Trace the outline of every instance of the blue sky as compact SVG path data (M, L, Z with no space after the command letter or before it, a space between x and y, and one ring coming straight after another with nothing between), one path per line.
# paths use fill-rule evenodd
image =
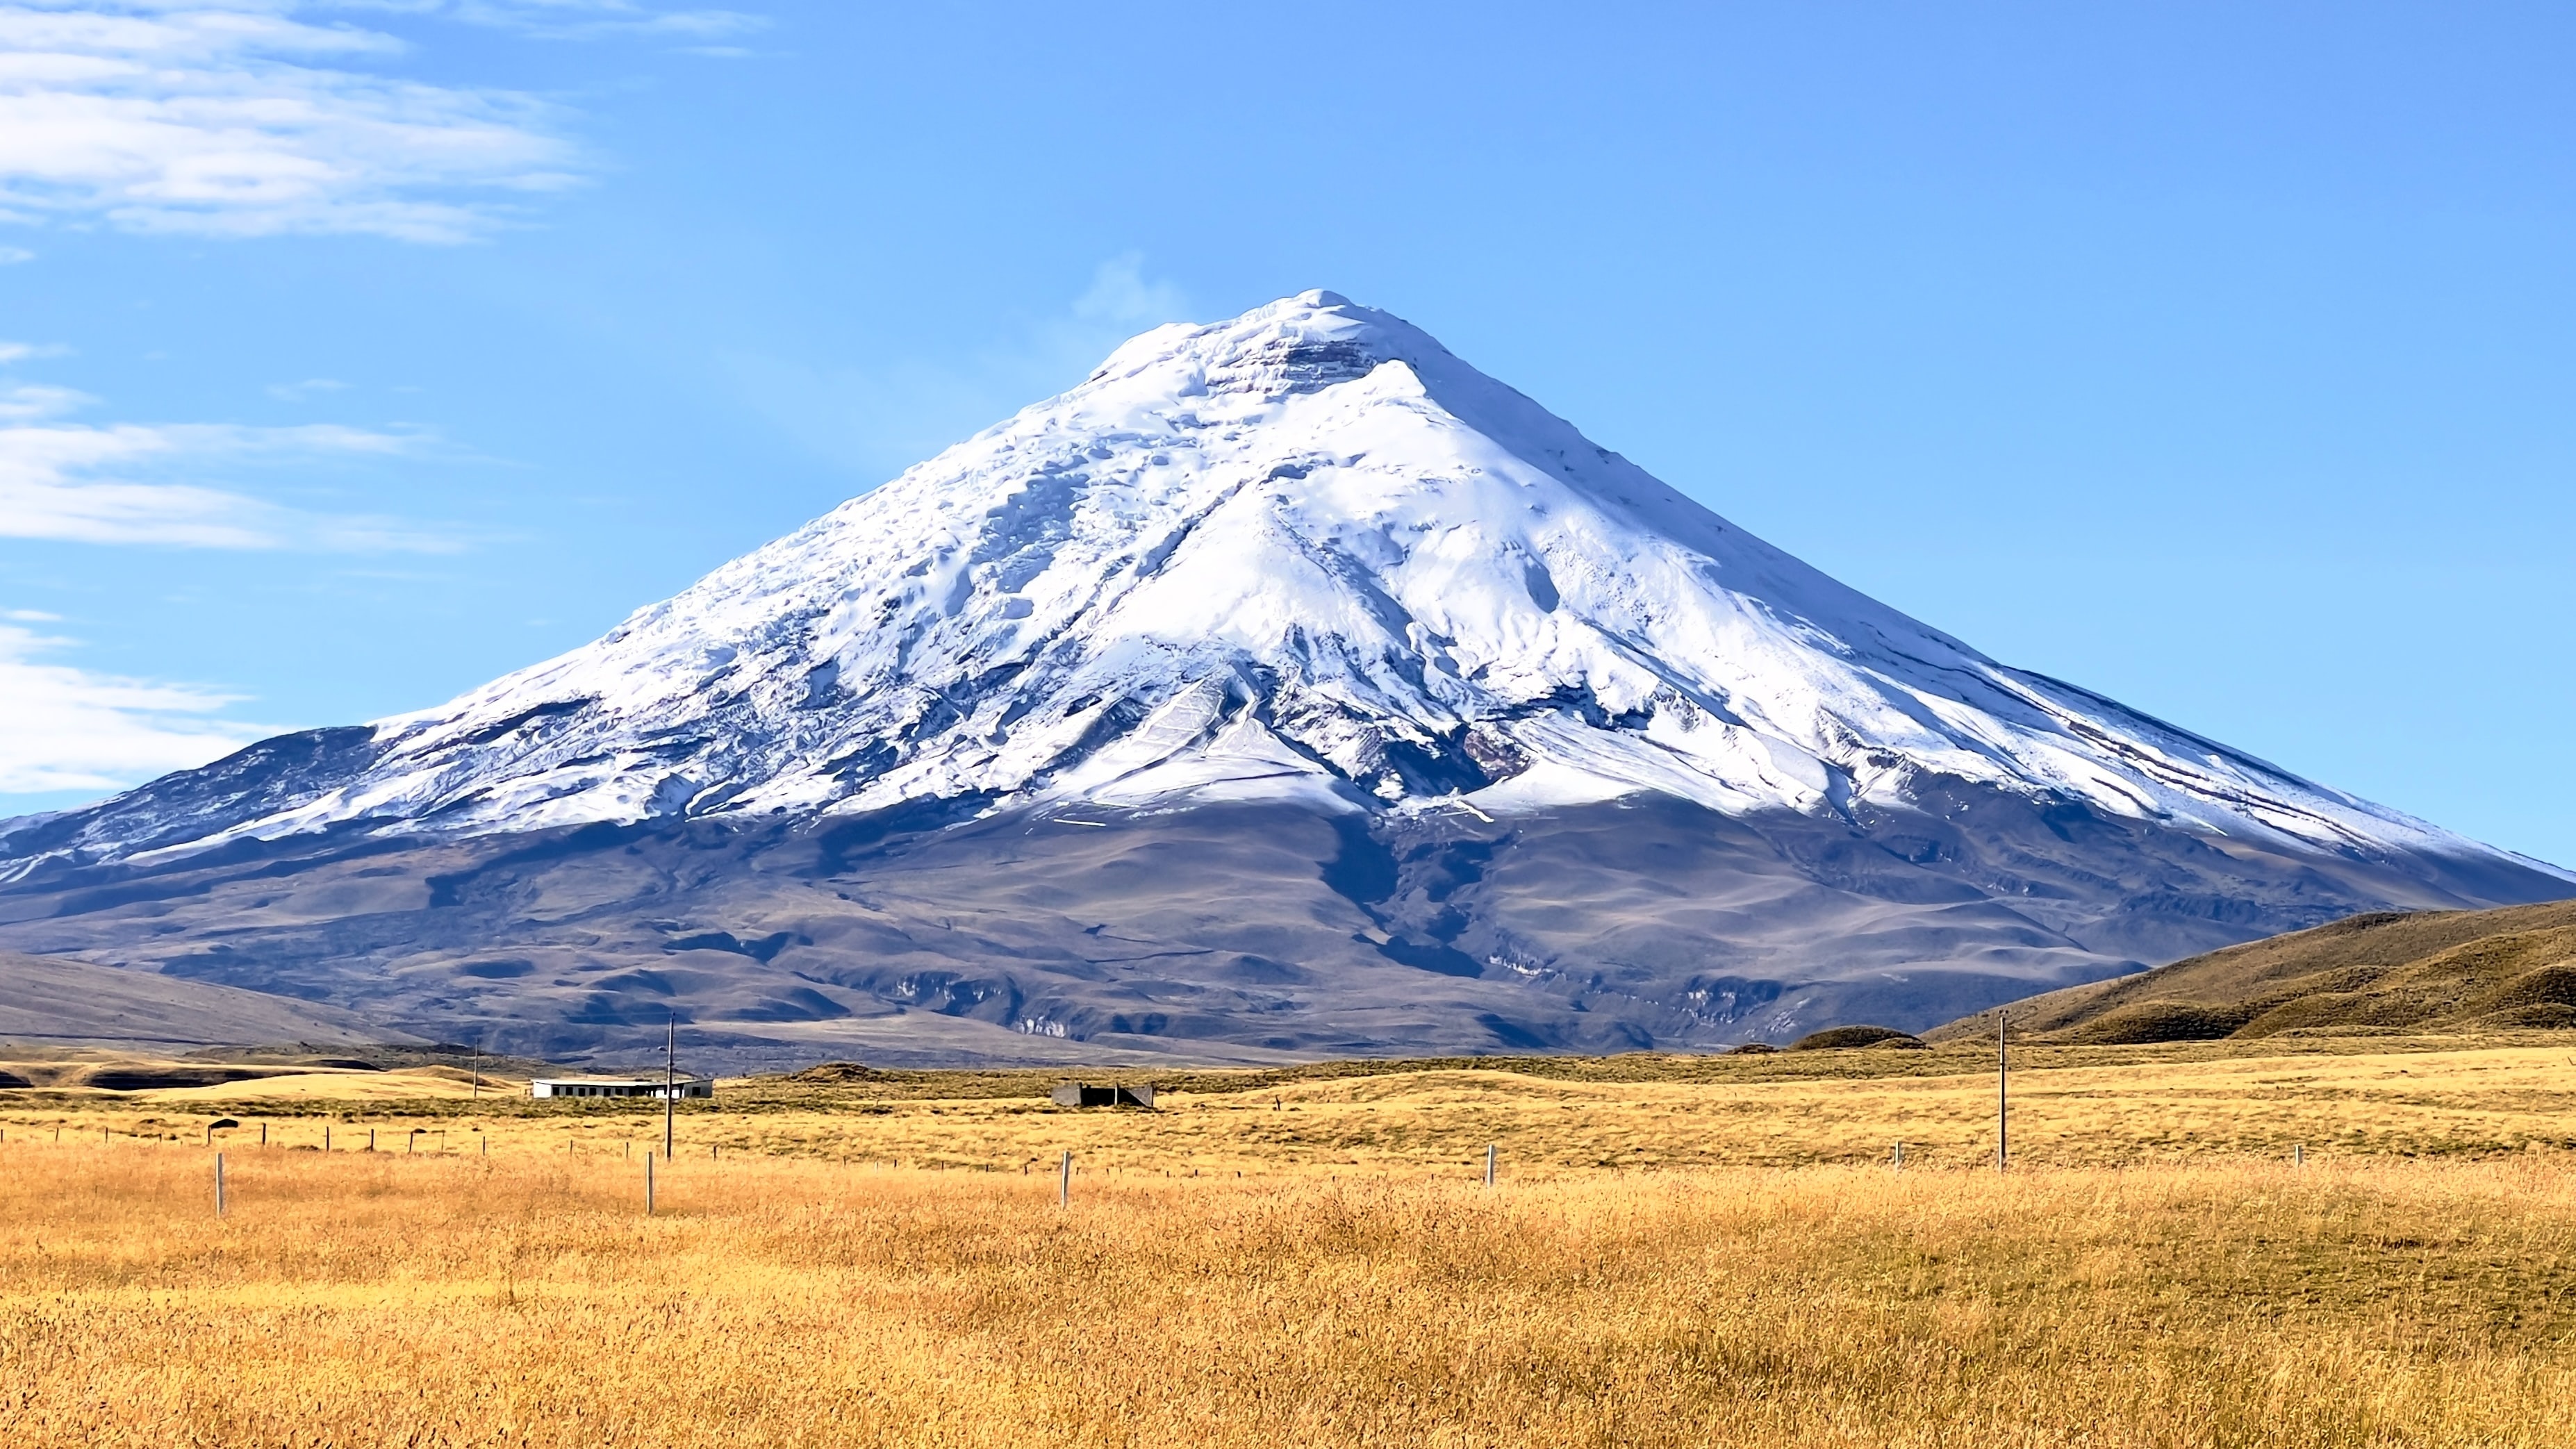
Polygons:
M2535 856L2576 863L2576 781L2559 760L2576 714L2576 273L2576 20L2545 5L1527 6L680 6L616 0L207 0L187 6L55 0L0 12L0 814L84 800L266 731L415 709L558 650L1083 372L1125 334L1322 285L1400 314L1734 520L2002 659L2070 679L2333 784Z

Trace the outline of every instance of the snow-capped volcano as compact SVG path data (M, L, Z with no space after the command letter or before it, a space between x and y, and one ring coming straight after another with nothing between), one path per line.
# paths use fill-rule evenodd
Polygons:
M2329 852L2483 848L1987 657L1828 578L1710 513L1393 317L1317 290L1212 326L1168 325L1131 340L1081 385L986 431L628 620L601 640L431 710L378 723L360 769L309 798L271 801L186 845L355 820L480 833L675 815L869 811L928 796L1135 806L1285 796L1332 808L1453 802L1489 815L1657 791L1732 814L1904 803L1928 773L2230 836L2282 837Z
M721 949L794 977L735 1020L837 1019L865 1001L938 1011L1054 1037L1167 1035L1301 1050L1718 1041L1779 1034L1861 1010L1909 1026L2040 988L2366 908L2490 904L2570 893L2569 877L2297 777L2072 686L2012 668L1835 582L1697 505L1391 315L1312 291L1210 326L1165 326L1133 339L1089 378L633 616L600 640L419 714L277 739L85 810L0 827L0 896L1 943L173 966L188 941L267 941L267 964L201 956L190 970L242 985L331 951L448 965L485 984L535 972L466 960L502 938L575 964ZM598 873L579 930L522 874L585 828L697 844L657 885ZM427 895L371 915L255 894L256 928L208 881L275 881L287 856L372 881L413 868L346 863L414 851ZM1451 1007L1421 1006L1422 983L1314 985L1327 962L1448 978ZM1111 963L1200 959L1109 993L1189 1008L1136 1013L1102 1004ZM152 894L145 878L201 899L194 928L113 915ZM465 882L506 878L477 937L453 929ZM400 997L423 1031L465 1009L453 991ZM299 994L366 999L317 963ZM991 923L973 943L941 934L969 915ZM566 1020L619 1020L595 995ZM1299 841L1252 864L1229 851Z

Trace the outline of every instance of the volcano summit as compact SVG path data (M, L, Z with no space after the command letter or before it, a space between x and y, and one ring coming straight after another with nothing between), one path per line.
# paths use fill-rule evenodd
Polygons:
M2010 667L1845 587L1715 516L1391 316L1313 291L1214 326L1164 326L1126 343L1094 375L638 614L592 644L415 715L279 737L85 809L0 824L0 944L328 1002L410 1031L556 1057L614 1048L676 1011L708 1060L758 1065L860 1051L879 1061L1708 1047L1863 1018L1904 1027L2363 909L2484 906L2576 894L2569 876L2312 783L2075 687Z

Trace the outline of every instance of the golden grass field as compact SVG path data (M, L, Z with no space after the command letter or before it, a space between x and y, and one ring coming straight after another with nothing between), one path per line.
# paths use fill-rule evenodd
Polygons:
M402 1073L356 1074L337 1100L254 1082L160 1093L7 1092L0 1108L0 1416L10 1444L881 1444L2560 1445L2576 1442L2576 1046L2501 1045L2441 1042L2029 1052L2014 1077L2016 1170L1992 1171L1992 1067L1967 1051L1525 1064L1526 1068L1192 1075L1156 1114L1053 1110L1037 1074L897 1074L842 1087L743 1082L679 1115L680 1160L657 1165L659 1214L643 1215L641 1154L659 1142L658 1108L454 1096L434 1070L417 1096L386 1096ZM221 1111L230 1213L214 1218L204 1124ZM1053 1167L1067 1149L1083 1168L1063 1209ZM1485 1143L1500 1144L1501 1183L1479 1186Z

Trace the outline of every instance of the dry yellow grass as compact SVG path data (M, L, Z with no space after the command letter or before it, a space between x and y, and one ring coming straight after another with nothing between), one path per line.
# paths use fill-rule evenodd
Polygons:
M1373 1179L1082 1182L1068 1212L1045 1180L749 1158L664 1171L662 1216L641 1216L639 1174L603 1157L430 1158L230 1151L231 1216L213 1219L204 1150L10 1143L0 1160L0 1407L12 1444L912 1444L2561 1445L2576 1438L2576 1195L2563 1162L2036 1171L2018 1176L1863 1168L1731 1169L1478 1187Z
M1839 1054L1897 1074L1851 1078L1779 1074L1804 1065L1757 1058L1712 1079L1581 1080L1493 1070L1432 1070L1287 1082L1257 1090L1172 1092L1156 1114L1061 1111L1038 1096L975 1096L993 1083L961 1078L952 1095L899 1096L728 1083L718 1101L683 1105L680 1132L687 1149L1010 1171L1075 1150L1088 1165L1124 1173L1459 1173L1496 1142L1518 1177L1729 1165L1788 1166L1881 1161L1903 1139L1910 1159L1928 1165L1986 1162L1995 1147L1991 1058L1956 1049L1939 1053ZM2036 1166L2125 1165L2211 1157L2360 1157L2576 1150L2576 1045L2492 1047L2424 1044L2428 1050L2210 1055L2205 1049L2057 1049L2035 1054L2013 1077L2015 1155ZM277 1145L352 1147L373 1127L382 1146L403 1146L422 1127L419 1151L628 1153L660 1139L660 1106L645 1101L532 1103L514 1092L471 1099L462 1083L443 1082L434 1098L410 1075L353 1073L135 1093L16 1093L0 1098L0 1128L194 1141L219 1111L250 1125L223 1136L255 1139L264 1120ZM322 1096L279 1096L280 1086L322 1086Z
M0 1416L12 1444L884 1444L2561 1445L2576 1437L2576 1051L2515 1047L2310 1056L2057 1054L2015 1080L2023 1171L1991 1172L1991 1082L1969 1058L1919 1054L1873 1079L1802 1078L1759 1062L1703 1080L1598 1080L1442 1069L1184 1094L1158 1114L1058 1111L1021 1098L741 1088L681 1116L682 1160L659 1166L661 1215L642 1215L642 1151L659 1140L659 1109L612 1103L310 1101L11 1093L0 1119ZM224 1133L231 1215L215 1220L203 1124L219 1109L253 1124ZM1070 1211L1055 1205L1054 1154L1071 1148L1083 1166ZM1503 1144L1503 1185L1475 1185L1485 1142ZM1876 1165L1900 1136L1915 1170Z
M300 1072L239 1082L192 1087L158 1089L130 1095L163 1104L201 1103L217 1109L229 1103L253 1108L265 1101L297 1098L330 1102L374 1102L397 1103L428 1099L470 1099L477 1096L469 1075L451 1068L434 1067L375 1072L340 1070ZM496 1082L485 1084L485 1095L508 1090L511 1085Z

